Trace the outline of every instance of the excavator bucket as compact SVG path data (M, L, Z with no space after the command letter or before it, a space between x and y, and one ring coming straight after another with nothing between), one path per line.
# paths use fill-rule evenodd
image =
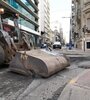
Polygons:
M66 56L62 55L53 55L44 51L37 49L39 50L34 50L28 51L24 52L26 51L21 51L17 52L15 57L14 57L10 63L10 66L9 67L11 71L23 74L31 74L29 73L33 71L35 74L41 75L43 77L48 77L53 74L65 68L66 66L67 68L70 64L69 60Z

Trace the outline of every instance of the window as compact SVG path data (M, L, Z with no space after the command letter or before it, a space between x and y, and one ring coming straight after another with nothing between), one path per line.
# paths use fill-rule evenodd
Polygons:
M87 21L87 27L90 31L90 18L88 18Z
M9 4L13 6L14 8L18 8L18 5L15 0L8 0Z
M90 49L90 42L87 42L87 49Z

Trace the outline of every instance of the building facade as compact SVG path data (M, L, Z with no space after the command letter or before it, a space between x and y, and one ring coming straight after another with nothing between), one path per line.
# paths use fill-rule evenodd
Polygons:
M63 31L61 27L59 32L56 28L53 32L54 36L53 34L53 41L51 42L55 43L53 42L58 41L63 45L64 40L63 37Z
M73 43L74 41L75 47L76 47L85 51L89 51L90 49L90 0L72 0L72 10L71 25L71 36Z
M50 31L50 9L49 0L39 0L39 31L43 39L42 42L45 42L47 40L49 31Z
M39 9L38 8L38 2L39 4L38 0L0 0L0 8L4 8L4 15L3 13L2 17L7 15L10 14L14 14L12 15L17 14L19 15L19 17L18 21L20 30L26 31L27 32L31 34L32 39L36 46L39 42L38 39L40 35L38 31L39 31L39 27L38 20L39 19L38 14ZM14 23L12 19L13 18L7 18L3 20L5 21L3 22L7 23L8 26L14 27Z
M81 23L82 25L81 20L82 11L80 10L82 10L81 7L81 2L83 1L79 0L72 0L72 14L70 22L71 26L71 32L70 30L71 34L70 37L76 48L77 46L78 45L79 45L79 43L77 42L82 41L82 30ZM82 48L82 44L80 43L80 46L78 46L81 50Z

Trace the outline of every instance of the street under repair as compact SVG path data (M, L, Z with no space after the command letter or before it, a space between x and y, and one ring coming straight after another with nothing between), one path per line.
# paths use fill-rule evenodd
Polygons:
M3 100L3 99L6 100L58 100L59 97L63 89L70 80L75 77L80 73L84 71L85 70L87 69L81 68L78 67L79 63L81 63L83 61L89 61L90 59L90 57L79 55L79 57L70 57L70 56L69 54L71 65L63 70L53 75L48 78L42 78L42 77L38 75L28 76L24 76L19 74L13 73L6 67L7 68L2 68L0 71L0 99Z
M90 69L89 71L90 65L90 54L89 50L90 46L90 42L88 41L85 42L86 37L85 34L87 32L87 36L89 36L89 30L87 31L87 27L84 27L89 24L84 25L84 24L79 25L78 29L73 30L73 36L70 29L69 31L70 33L70 39L68 45L65 45L62 28L60 26L60 35L58 31L59 30L52 31L50 28L49 23L50 25L49 18L49 3L46 4L48 9L44 11L47 13L46 21L43 21L48 25L45 25L46 31L44 28L44 31L38 29L40 28L39 22L39 18L38 14L39 14L38 4L41 0L38 3L38 0L1 0L0 3L0 100L89 100L90 92ZM83 34L80 33L80 36L77 30L79 30L79 28L81 33L82 28L83 30ZM79 37L81 39L79 44L77 46L77 41ZM43 50L43 45L41 49L41 46L42 44L46 45ZM79 22L83 22L83 21L79 19L77 24L77 26ZM49 36L49 32L52 33L53 36ZM71 18L72 17L67 17L70 18L70 24L72 23ZM88 50L86 52L86 45ZM78 17L74 18L78 20ZM60 43L57 45L58 41ZM44 23L41 26L43 27ZM83 5L85 6L87 3ZM83 7L79 7L77 8L81 8ZM66 29L67 25L64 29ZM57 41L56 45L55 41ZM40 7L43 8L44 10L44 7ZM82 15L79 16L83 17ZM82 74L80 73L85 72ZM44 13L41 14L44 15ZM78 15L77 12L76 15ZM82 50L79 49L82 48ZM49 38L51 37L52 39ZM55 43L55 48L54 46Z

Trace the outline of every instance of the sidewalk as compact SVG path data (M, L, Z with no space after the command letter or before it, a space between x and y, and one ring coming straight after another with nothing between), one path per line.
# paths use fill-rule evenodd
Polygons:
M59 52L61 52L67 55L85 55L90 56L90 51L84 51L80 49L73 48L70 50L66 48L63 49Z

